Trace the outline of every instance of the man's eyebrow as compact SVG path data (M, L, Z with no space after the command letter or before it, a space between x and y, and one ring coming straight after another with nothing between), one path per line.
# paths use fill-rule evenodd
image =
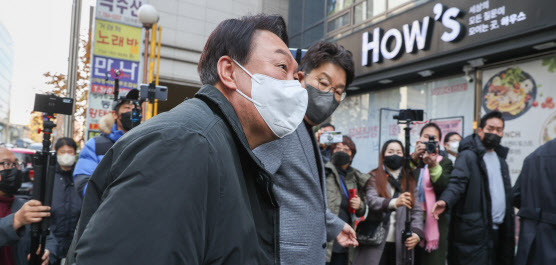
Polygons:
M286 56L290 55L292 54L288 51L281 49L277 49L273 52L276 53L282 54Z
M326 76L329 81L332 82L333 78L328 74L326 72L322 72L321 74ZM345 85L341 84L343 85L338 85L337 88L345 88Z

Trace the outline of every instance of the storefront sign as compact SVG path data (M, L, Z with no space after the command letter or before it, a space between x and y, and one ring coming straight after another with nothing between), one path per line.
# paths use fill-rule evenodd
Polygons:
M95 31L94 54L96 55L121 59L125 60L138 61L140 60L141 30L141 28L129 26L121 24L99 20L96 20Z
M142 25L138 19L138 10L145 1L137 0L98 0L96 7L96 17L105 20L126 24L139 27Z
M91 130L98 131L99 127L99 121L104 115L109 114L112 110L111 108L113 100L113 96L111 95L100 94L94 93L90 93L88 97L87 118L87 130Z
M110 78L111 72L117 69L122 70L122 76L119 82L120 93L132 89L136 89L139 81L139 62L136 62L104 57L95 55L93 56L91 84L91 93L102 93L113 94L114 80Z
M361 63L364 67L372 64L368 61L369 54L372 54L372 63L380 63L381 57L388 60L396 58L401 55L403 49L407 53L414 53L418 50L424 50L430 47L432 28L435 21L440 21L446 29L440 37L443 42L453 42L457 40L463 31L462 24L456 19L463 12L459 9L454 7L446 9L442 4L438 3L433 7L434 16L434 20L430 16L426 16L422 19L422 23L418 20L413 21L411 25L405 23L402 27L402 31L396 28L389 29L381 38L382 29L378 27L373 30L373 35L368 32L364 32L362 36L362 56Z
M556 17L551 12L556 9L556 1L548 0L515 1L495 0L477 0L469 1L444 0L437 2L429 2L391 17L368 28L356 31L336 41L352 52L356 60L355 71L357 77L388 69L392 69L397 66L415 63L457 52L461 52L482 46L510 41L515 38L536 32L556 26ZM477 58L472 56L469 60Z
M502 112L505 120L504 136L502 140L502 145L511 148L507 160L510 170L512 181L515 181L521 171L523 160L538 147L556 137L556 90L552 88L556 75L556 55L542 59L484 71L483 76L484 82L482 92L483 99L482 104L482 114L496 110Z

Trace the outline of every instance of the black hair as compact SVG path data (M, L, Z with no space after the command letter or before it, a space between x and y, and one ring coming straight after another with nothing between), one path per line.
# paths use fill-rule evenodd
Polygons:
M205 45L198 64L198 71L202 84L209 84L214 85L220 80L217 68L217 63L222 56L229 56L237 61L241 64L245 64L249 60L252 47L252 38L256 30L266 30L275 34L287 45L289 44L285 20L280 15L267 15L261 14L254 16L245 16L240 19L227 19L220 23L210 35Z
M331 127L335 130L336 130L335 126L330 123L326 123L322 124L319 128L320 129L327 127Z
M72 138L68 137L64 137L58 139L55 144L55 151L57 151L62 147L67 145L68 146L72 148L76 151L77 151L77 145L75 141Z
M436 141L440 141L441 138L442 140L442 132L439 126L435 123L431 122L422 127L422 128L419 135L422 136L423 132L426 128L432 127L436 129L439 133L439 139L435 139Z
M493 118L497 118L503 121L503 127L505 127L505 123L502 112L497 111L493 111L484 115L480 120L480 122L479 127L483 129L486 125L486 122L491 119Z
M452 136L457 135L461 137L462 139L462 137L459 133L455 132L449 132L449 133L445 135L443 143L444 142L446 144Z
M319 68L324 62L329 62L339 66L346 72L346 89L351 84L354 78L354 65L351 52L340 45L323 40L312 45L305 54L301 63L300 70L308 74L314 69Z

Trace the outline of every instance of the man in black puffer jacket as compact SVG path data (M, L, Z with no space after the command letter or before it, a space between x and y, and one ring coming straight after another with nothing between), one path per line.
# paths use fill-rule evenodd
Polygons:
M449 233L449 239L448 260L450 265L458 264L479 264L483 265L512 264L513 260L515 243L514 233L514 213L512 205L512 192L508 166L505 160L509 149L500 145L500 141L503 135L504 121L501 112L494 111L485 115L481 120L478 132L465 138L460 144L458 156L448 186L434 206L433 215L437 218L448 208L452 209L452 220Z

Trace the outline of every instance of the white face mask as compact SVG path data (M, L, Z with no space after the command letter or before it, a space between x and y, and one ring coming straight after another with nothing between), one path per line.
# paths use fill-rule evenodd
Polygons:
M449 152L450 151L456 154L458 153L459 143L460 142L449 142L448 144L449 148Z
M71 166L75 163L75 159L76 159L75 155L67 154L62 154L57 156L57 161L60 166L68 167Z
M251 92L251 99L237 88L236 91L241 95L252 102L268 126L277 137L281 138L295 131L304 118L308 103L308 96L307 92L301 85L299 81L295 80L280 80L261 74L257 74L253 75L236 61L232 60L250 76L252 81Z

